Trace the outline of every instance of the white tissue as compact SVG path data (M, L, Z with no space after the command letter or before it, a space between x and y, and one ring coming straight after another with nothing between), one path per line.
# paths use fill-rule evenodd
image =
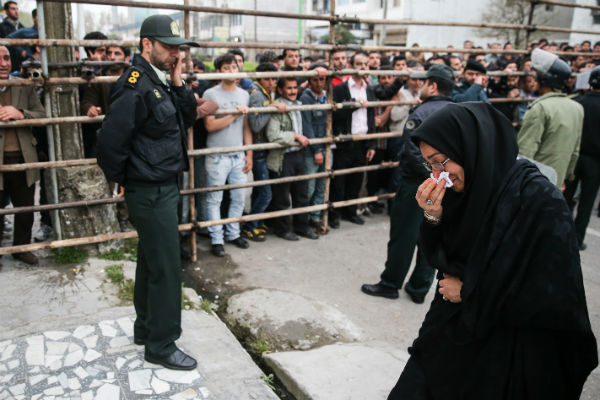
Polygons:
M439 178L436 179L433 174L432 172L430 175L430 177L434 180L439 183L441 180L445 180L446 181L445 188L451 188L453 185L453 183L449 177L449 172L445 171L444 171L440 173Z

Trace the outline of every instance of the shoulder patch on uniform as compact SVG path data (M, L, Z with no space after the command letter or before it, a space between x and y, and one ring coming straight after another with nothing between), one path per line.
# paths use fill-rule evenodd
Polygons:
M162 96L159 91L159 90L155 88L153 91L157 99L158 98L160 99Z
M130 72L128 77L126 85L130 87L135 88L138 81L141 75L141 71L134 67L133 67Z
M406 122L406 128L409 129L414 129L415 127L415 122L412 120L410 120Z

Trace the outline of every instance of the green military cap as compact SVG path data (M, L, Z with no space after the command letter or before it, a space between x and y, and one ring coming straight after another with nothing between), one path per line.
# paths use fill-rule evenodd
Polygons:
M196 42L180 37L180 32L178 24L170 16L162 14L156 14L145 19L141 26L140 37L151 37L164 44L176 46L183 45L187 45L195 47L200 47Z
M454 70L448 66L443 64L435 64L430 67L427 71L420 71L410 74L410 78L417 79L426 79L431 77L435 77L447 80L452 83L454 82Z

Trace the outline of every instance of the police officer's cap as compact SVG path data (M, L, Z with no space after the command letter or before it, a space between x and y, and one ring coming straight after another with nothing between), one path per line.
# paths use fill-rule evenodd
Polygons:
M409 78L416 79L427 79L431 77L434 77L446 80L452 84L454 81L454 70L448 66L443 64L434 64L426 71L419 71L411 74Z
M196 42L180 37L179 25L170 16L162 14L156 14L145 19L141 26L140 37L150 37L164 44L173 46L186 45L196 47L200 47Z

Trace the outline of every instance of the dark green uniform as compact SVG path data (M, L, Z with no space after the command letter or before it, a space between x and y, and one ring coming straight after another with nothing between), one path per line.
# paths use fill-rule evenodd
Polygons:
M194 123L196 116L196 101L192 92L183 86L177 87L163 84L150 64L141 55L135 55L132 67L127 70L116 83L111 96L111 106L98 133L98 163L109 180L116 182L125 187L125 197L132 222L139 236L134 302L137 316L134 327L134 335L136 340L145 342L146 350L159 357L166 357L176 350L174 342L181 335L181 269L177 209L179 199L178 176L187 166L185 129Z

